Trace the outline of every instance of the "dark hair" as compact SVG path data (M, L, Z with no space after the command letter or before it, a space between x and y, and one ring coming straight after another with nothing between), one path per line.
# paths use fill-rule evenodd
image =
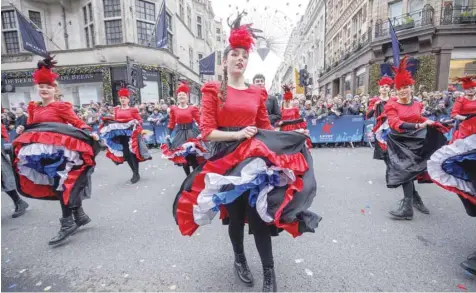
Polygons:
M220 85L220 90L219 97L222 102L225 103L227 96L227 90L228 76L227 67L225 66L223 66L223 78ZM228 54L231 50L231 47L229 46L227 47L226 47L223 53L223 59L226 59Z
M260 73L259 73L255 75L252 80L253 82L254 83L256 79L257 79L259 78L264 80L264 81L266 80L264 75Z

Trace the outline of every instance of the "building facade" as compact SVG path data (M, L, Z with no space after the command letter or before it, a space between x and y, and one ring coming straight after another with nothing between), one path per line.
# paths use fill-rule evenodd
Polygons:
M327 0L327 16L325 69L319 79L321 91L328 95L365 93L376 94L375 82L380 73L380 65L385 64L393 65L391 41L389 31L391 22L402 47L401 56L408 55L425 66L427 78L420 78L419 83L431 90L446 90L452 77L475 73L476 53L476 0L466 0L443 1L435 0L402 0L389 2L381 0L355 0L351 1Z
M49 0L35 1L27 0L12 2L17 9L39 27L44 32L47 48L58 62L57 72L61 75L59 82L64 99L76 105L84 105L92 101L117 104L117 91L126 80L131 68L139 68L144 85L134 96L135 102L156 102L163 98L173 97L175 88L179 80L187 80L191 85L192 91L190 99L192 103L199 103L199 88L204 80L200 78L198 61L201 57L210 55L217 48L215 32L221 29L221 24L214 21L214 14L208 1L200 0L167 0L165 7L168 30L168 40L166 48L156 48L154 35L157 19L161 9L163 0L83 0L71 1ZM39 99L31 80L31 73L40 57L23 50L18 24L17 13L10 4L2 3L2 72L7 89L7 93L2 93L2 107L15 107L21 102L27 103L31 100Z

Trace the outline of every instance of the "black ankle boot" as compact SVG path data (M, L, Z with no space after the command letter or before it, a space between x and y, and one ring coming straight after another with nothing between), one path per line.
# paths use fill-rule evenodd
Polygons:
M467 271L472 274L476 276L476 258L468 258L468 259L464 261L461 263L461 267L462 267Z
M65 218L60 218L61 227L57 235L54 237L49 241L49 245L55 245L60 243L66 239L72 234L75 232L78 227L74 221L72 216Z
M419 196L418 192L415 191L414 193L413 202L413 207L414 207L422 213L427 214L429 214L430 213L428 209L424 204L422 201L421 197Z
M26 211L29 206L26 202L21 199L15 203L15 210L13 214L12 213L12 218L17 218L23 215Z
M390 211L389 213L397 219L401 220L405 219L406 220L412 220L413 216L413 211L412 204L413 198L404 198L404 199L400 201L399 207L395 210Z
M263 268L263 292L277 292L277 286L275 272L273 267L269 267L267 268Z
M78 208L73 210L73 214L74 220L76 224L78 227L83 226L89 223L91 220L87 214L86 215L82 207L80 207Z
M134 171L133 176L130 181L131 181L132 185L133 184L137 183L140 179L140 176L138 172L135 172Z
M235 253L235 257L234 266L237 273L241 281L245 283L249 287L253 286L253 277L247 263L247 261L244 253L240 253L240 254Z

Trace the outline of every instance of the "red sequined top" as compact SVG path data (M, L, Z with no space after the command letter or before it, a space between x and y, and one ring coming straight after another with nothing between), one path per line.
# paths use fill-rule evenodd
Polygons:
M422 116L423 106L422 104L416 101L413 101L409 104L403 104L399 103L395 100L389 100L385 106L385 113L387 117L388 121L390 127L395 130L400 132L403 130L399 127L404 123L422 123L428 119Z
M210 82L205 84L202 88L202 104L200 124L200 130L204 139L213 131L221 127L238 127L255 126L260 129L267 129L272 130L265 104L266 94L264 90L256 86L252 85L247 89L243 90L239 90L228 86L226 102L224 104L218 96L219 90L219 84Z
M177 106L172 106L170 109L170 117L168 127L170 129L174 129L176 124L186 124L193 123L194 120L199 126L200 124L200 117L198 108L194 106L189 106L186 108L180 108Z
M123 109L120 107L116 107L114 111L114 120L126 122L130 121L135 119L141 123L144 122L139 114L138 109L136 108L131 107L127 109Z
M458 114L465 116L471 114L476 114L476 100L471 100L461 97L456 100L451 113L451 118ZM458 131L454 131L453 140L460 139L464 138L473 134L476 134L476 117L472 117L461 122L459 126Z
M83 121L79 118L73 110L71 103L62 101L56 101L44 106L36 102L30 102L28 106L28 119L27 124L37 123L52 122L67 124L70 124L74 127L81 129L86 129L91 130L91 128Z

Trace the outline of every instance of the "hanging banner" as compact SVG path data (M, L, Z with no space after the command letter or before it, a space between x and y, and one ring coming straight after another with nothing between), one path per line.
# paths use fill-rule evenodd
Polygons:
M297 69L294 69L295 73L295 93L298 94L303 94L305 93L304 88L304 87L299 86L300 82L299 81L299 73Z

